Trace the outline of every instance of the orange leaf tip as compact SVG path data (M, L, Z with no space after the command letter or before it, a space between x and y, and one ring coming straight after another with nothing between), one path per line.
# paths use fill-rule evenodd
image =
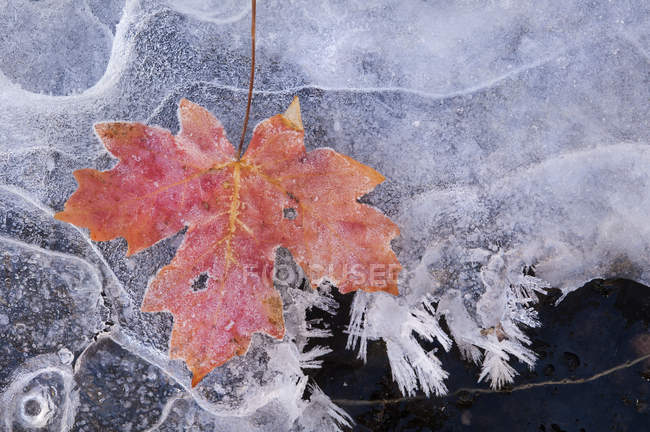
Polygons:
M193 388L197 386L203 379L207 373L208 372L203 372L205 373L194 373L192 377L191 383L191 387Z
M290 127L298 131L304 131L304 129L301 117L300 105L299 101L298 96L295 96L291 103L285 112L282 116L285 120L289 123Z

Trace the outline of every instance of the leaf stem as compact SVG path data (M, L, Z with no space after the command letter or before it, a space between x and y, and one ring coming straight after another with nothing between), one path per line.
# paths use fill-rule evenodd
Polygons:
M241 157L245 136L249 119L252 98L255 70L255 35L256 13L256 0L251 0L252 9L251 20L251 65L249 85L247 104L243 127L238 150L237 159L239 160Z

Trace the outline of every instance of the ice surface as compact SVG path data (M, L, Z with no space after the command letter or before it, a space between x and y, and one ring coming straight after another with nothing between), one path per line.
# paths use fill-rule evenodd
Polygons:
M69 430L73 424L78 403L78 395L75 389L71 367L61 363L55 355L49 354L44 354L29 358L13 372L11 384L6 387L0 397L0 411L3 415L0 424L2 430L24 431L29 430L53 431Z
M0 48L0 69L12 81L26 90L38 93L61 95L78 93L90 87L103 75L110 54L112 42L111 23L108 12L101 11L103 20L95 16L90 8L84 3L72 0L64 1L19 2L3 0L0 4L0 8L3 12L0 18L0 32L3 36ZM114 2L108 0L106 9L114 9Z
M394 245L405 268L398 298L381 295L357 295L350 328L350 345L362 350L369 339L384 339L395 379L404 393L444 393L445 365L419 344L418 339L437 340L441 350L455 343L467 358L482 365L481 377L497 387L514 379L513 359L535 362L524 327L540 325L533 307L538 293L551 285L567 292L596 277L625 277L649 284L650 233L647 221L650 205L649 146L650 13L647 2L571 1L546 5L531 1L460 2L342 1L258 1L258 59L252 123L284 110L295 94L300 96L308 148L329 146L381 171L388 180L365 199L397 220L403 233ZM111 423L118 430L335 430L348 422L321 391L309 384L304 369L318 366L328 339L306 352L308 340L329 335L322 323L304 321L308 304L333 312L336 306L326 292L304 291L299 277L289 284L281 277L275 282L285 301L286 339L278 342L259 335L248 353L213 372L193 391L185 365L167 358L171 316L138 312L149 278L172 258L182 233L127 259L123 239L93 245L84 232L51 219L76 187L71 171L84 167L108 169L115 163L91 130L94 122L110 120L144 121L177 131L176 106L181 96L204 105L222 120L231 139L239 135L245 103L249 63L249 2L229 1L89 1L0 3L0 343L0 390L6 430L98 430L91 425ZM450 334L445 334L437 322L444 315ZM277 259L290 266L291 260L283 252ZM123 410L116 401L132 404Z
M78 257L89 249L88 244L74 228L63 226L52 219L51 215L32 205L10 188L0 187L0 281L0 365L0 386L7 386L9 376L15 368L34 356L57 352L64 349L79 354L92 341L95 334L102 330L109 313L102 296L102 278L94 264Z

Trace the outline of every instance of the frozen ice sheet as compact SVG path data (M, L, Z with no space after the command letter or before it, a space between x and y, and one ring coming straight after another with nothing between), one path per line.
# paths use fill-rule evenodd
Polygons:
M529 364L536 361L523 328L539 324L533 307L537 293L553 285L568 292L594 277L627 277L649 284L650 233L646 223L650 202L648 169L650 15L647 2L569 1L546 6L533 1L449 2L259 0L258 5L258 64L252 123L283 111L296 93L301 99L308 148L329 146L381 171L388 180L364 200L390 214L403 228L395 247L405 268L400 297L359 295L354 301L350 345L362 348L368 339L384 339L395 378L403 392L444 393L444 365L421 347L416 338L437 339L444 350L456 343L467 358L482 365L482 377L496 387L514 379L513 357ZM145 392L138 402L151 408L148 416L129 409L111 418L125 430L199 430L220 427L232 430L334 430L348 421L317 388L309 389L304 369L317 366L328 341L305 353L309 339L328 336L328 330L303 320L310 301L331 312L336 307L326 295L282 286L288 335L281 343L259 336L248 354L213 372L196 390L189 389L189 374L181 362L167 360L170 315L139 313L139 306L149 278L172 257L183 233L127 259L123 239L92 245L85 233L50 219L76 187L71 171L86 167L109 169L115 162L92 132L94 122L113 120L142 121L177 130L176 107L181 96L206 106L223 122L231 139L239 134L245 105L249 63L249 10L246 2L126 0L86 2L0 2L0 240L5 284L0 301L0 327L11 329L2 334L26 349L0 354L2 403L15 409L36 409L32 399L49 408L31 424L38 429L93 430L91 425L106 420L96 408L100 390L126 382L133 370L147 392L163 391L158 399ZM6 426L9 431L29 426L22 417ZM451 334L446 336L437 323L444 314ZM47 400L48 387L66 397ZM78 391L68 386L73 375L81 380ZM384 321L388 314L401 318L398 324ZM99 376L105 364L113 374Z

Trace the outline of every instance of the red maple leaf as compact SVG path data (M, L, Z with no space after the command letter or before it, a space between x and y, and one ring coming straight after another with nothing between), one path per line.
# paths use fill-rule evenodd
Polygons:
M114 168L105 172L85 168L74 172L79 187L55 218L90 229L91 239L101 242L123 236L128 242L128 256L142 250L188 226L183 242L170 264L162 268L150 284L143 299L142 310L148 312L170 311L175 319L170 344L170 358L184 358L193 374L193 387L214 368L247 351L253 332L264 332L276 338L284 337L284 325L281 298L273 286L272 271L276 247L282 246L288 249L315 286L325 276L344 293L356 290L398 292L396 277L401 268L389 243L400 231L386 215L356 200L385 179L378 172L350 158L326 148L306 152L299 103L296 97L286 112L266 120L256 127L250 145L242 158L238 159L219 121L203 108L183 98L179 105L180 131L175 137L167 130L138 123L100 123L94 128L108 150L120 160ZM204 289L194 289L198 282L203 282Z

